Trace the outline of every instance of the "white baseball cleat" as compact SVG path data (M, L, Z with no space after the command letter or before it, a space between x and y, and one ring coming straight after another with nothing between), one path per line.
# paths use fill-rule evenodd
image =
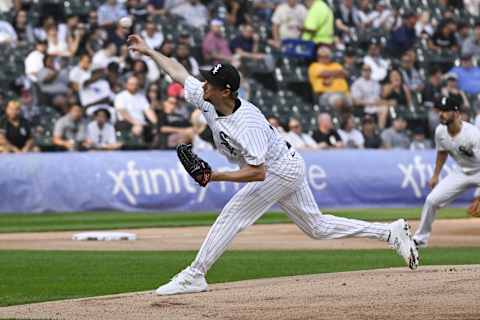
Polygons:
M413 270L417 268L419 264L419 256L418 251L412 237L409 224L403 219L400 219L390 224L390 235L388 241L392 248L394 248L400 256L402 256L409 268Z
M208 290L208 285L203 274L194 271L189 267L188 267L182 271L172 278L170 282L166 284L159 287L155 292L156 295L168 295L183 294L203 292Z

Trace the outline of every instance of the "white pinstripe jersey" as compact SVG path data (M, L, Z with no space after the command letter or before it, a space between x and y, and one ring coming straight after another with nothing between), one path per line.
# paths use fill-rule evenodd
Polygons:
M227 157L230 162L235 163L242 167L246 164L253 165L261 165L263 162L269 171L276 171L284 167L282 160L286 160L288 156L296 152L292 149L288 149L285 141L276 129L270 126L265 117L258 108L246 100L240 99L241 105L235 112L227 116L219 116L216 111L213 105L203 99L203 83L190 75L185 82L185 99L202 111L213 134L215 144L220 153Z

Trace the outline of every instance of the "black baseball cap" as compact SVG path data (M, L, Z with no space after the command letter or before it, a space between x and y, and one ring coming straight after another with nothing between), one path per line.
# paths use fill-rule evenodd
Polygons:
M202 77L209 83L220 88L224 88L229 89L233 92L235 92L239 89L240 83L240 75L237 69L233 66L229 64L218 64L208 71L206 70L200 70Z
M438 109L442 111L459 111L460 109L460 104L461 104L458 98L447 96L443 96L445 97L442 97L439 104L438 105Z

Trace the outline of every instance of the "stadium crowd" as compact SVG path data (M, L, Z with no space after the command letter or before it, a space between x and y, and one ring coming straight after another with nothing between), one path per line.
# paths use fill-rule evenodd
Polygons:
M287 140L298 149L359 148L387 148L424 149L433 148L432 133L438 123L436 106L442 96L454 96L462 106L463 118L480 126L480 68L477 64L480 53L480 0L337 0L43 0L5 0L0 3L0 98L0 152L21 152L75 150L172 149L179 143L193 143L195 150L215 148L211 134L202 115L184 100L182 86L158 69L152 60L128 51L125 40L130 33L139 33L150 46L183 64L197 78L200 70L226 61L239 68L243 80L238 95L255 103L267 116L272 125L280 130Z

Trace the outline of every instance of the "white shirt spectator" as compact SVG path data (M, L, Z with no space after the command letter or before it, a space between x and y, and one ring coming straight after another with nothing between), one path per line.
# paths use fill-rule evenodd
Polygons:
M286 3L283 3L278 6L274 12L271 21L275 24L279 26L279 35L280 39L295 39L300 38L301 34L301 28L303 27L305 18L306 18L308 12L304 5L298 4L293 8Z
M76 66L70 70L69 75L69 81L72 82L77 83L80 88L86 80L90 79L91 75L91 70L85 70L79 66L78 65Z
M7 42L12 43L16 43L17 39L17 35L15 30L11 24L6 21L1 21L0 19L0 43Z
M388 9L384 9L382 12L375 10L370 13L369 16L370 21L372 21L372 27L375 28L385 28L389 30L392 28L395 22L395 16L394 12Z
M313 149L317 147L317 144L313 138L309 135L305 133L302 133L299 135L294 132L290 131L284 136L285 140L289 142L294 148L299 149Z
M13 5L13 0L4 0L0 1L0 12L8 12L12 9L14 4Z
M171 11L171 13L178 15L184 18L186 23L193 27L197 28L202 29L207 26L208 20L208 10L203 4L199 3L193 5L189 2L179 6Z
M94 82L87 86L81 86L79 92L79 96L81 104L84 107L94 105L96 101L100 101L106 98L113 100L114 96L113 92L111 90L109 83L105 79L101 79Z
M114 105L117 111L122 110L126 110L134 120L138 122L142 125L146 125L145 112L149 107L149 103L144 94L138 92L132 95L129 91L125 90L118 94L115 98ZM124 120L120 114L119 115L119 120Z
M380 57L376 58L375 58L368 55L366 57L365 55L363 62L369 66L371 67L372 71L371 78L374 80L378 81L382 81L386 76L387 75L390 64L390 62Z
M37 74L44 66L43 60L44 58L44 54L37 50L34 50L29 54L25 60L25 72L28 77L33 81L36 82L37 80Z
M98 16L97 21L100 26L107 24L111 24L116 22L123 17L127 16L127 12L123 5L124 4L117 3L116 5L112 6L107 3L105 3L98 8L97 14Z
M352 99L370 102L372 103L364 106L364 111L367 113L372 114L377 112L377 107L374 102L378 101L381 97L381 87L378 81L372 80L373 79L367 80L363 77L359 77L352 85L351 90Z
M339 134L343 142L346 146L348 148L363 148L365 140L362 134L359 130L354 128L350 132L340 129L338 130L338 134Z
M106 51L107 50L102 49L95 53L92 59L92 64L101 68L107 68L108 64L112 62L116 62L119 63L120 61L119 57L113 56L109 56Z
M92 142L94 147L99 148L103 147L107 145L115 144L117 142L115 130L113 126L109 123L104 124L103 128L99 128L97 121L93 121L88 124L87 129L87 138Z
M148 46L152 48L156 48L160 47L164 40L164 36L162 32L158 31L156 31L152 37L149 36L145 30L144 29L141 33L142 38L144 39Z

